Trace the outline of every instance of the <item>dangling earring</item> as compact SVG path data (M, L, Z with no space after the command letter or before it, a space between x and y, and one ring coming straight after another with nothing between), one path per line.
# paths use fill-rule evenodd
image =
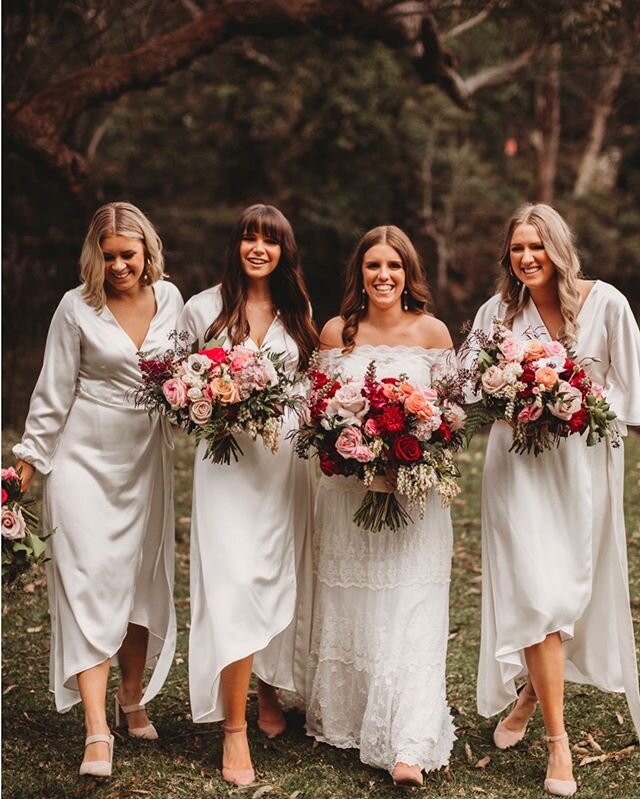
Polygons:
M404 311L408 311L408 293L406 287L403 292L403 301L402 306Z
M512 268L513 267L509 267L509 273L514 280L518 283L520 284L521 282L517 276L515 274Z
M366 293L364 287L362 289L361 305L360 308L363 312L366 308Z

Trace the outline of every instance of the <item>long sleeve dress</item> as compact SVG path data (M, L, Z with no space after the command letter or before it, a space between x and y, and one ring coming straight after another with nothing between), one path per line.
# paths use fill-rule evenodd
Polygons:
M195 456L191 532L191 622L189 642L189 689L194 722L211 722L225 719L220 686L220 672L231 663L254 654L253 672L269 685L302 695L305 675L302 655L308 648L301 639L309 628L303 617L294 616L297 596L297 576L306 551L304 543L309 523L309 477L306 465L297 458L286 433L298 423L294 414L285 415L279 450L275 454L266 449L259 437L255 442L247 435L236 436L244 454L227 466L204 460L205 442L200 443ZM206 331L223 308L219 285L193 296L187 303L178 325L202 345ZM285 354L285 371L294 375L298 364L298 347L277 315L267 332L261 348ZM242 346L258 349L249 337Z
M76 674L116 656L131 622L149 629L147 662L156 663L141 702L149 702L164 683L173 658L176 635L173 589L174 565L173 442L166 422L134 406L133 393L140 378L136 347L106 306L98 312L83 300L81 286L64 294L50 325L41 372L33 393L22 441L14 447L14 455L32 464L44 475L42 525L45 530L56 529L48 544L47 578L51 624L50 683L58 711L65 712L80 700ZM178 289L163 280L153 285L157 307L141 350L158 355L169 347L168 333L175 328L183 303Z
M430 491L423 519L413 513L413 521L399 531L368 532L355 525L352 518L367 491L356 477L322 476L316 498L314 532L314 564L316 575L311 642L307 679L307 732L318 740L340 748L359 748L361 762L391 771L398 761L432 771L447 763L455 739L453 722L447 705L445 672L452 545L452 524L449 510L442 508L439 496ZM429 385L432 373L452 353L444 350L427 350L420 347L360 345L345 356L337 348L323 353L325 368L339 368L343 376L362 379L371 360L375 360L378 379L406 374L411 381Z
M479 712L487 717L501 711L516 698L515 681L528 673L523 648L542 641L548 633L559 632L564 642L566 680L625 694L635 727L640 733L640 699L630 604L623 505L624 447L613 448L607 440L587 448L585 437L574 434L538 457L509 452L513 434L506 422L493 424L487 448L482 491L483 579L481 645L477 691ZM616 423L623 436L627 425L640 425L640 333L626 298L611 285L596 280L578 316L579 333L574 348L577 358L598 358L585 368L591 378L604 386L604 392L618 418ZM512 324L515 335L531 333L544 340L551 340L534 303L530 299ZM493 316L504 318L505 308L497 295L479 309L473 326L489 332Z

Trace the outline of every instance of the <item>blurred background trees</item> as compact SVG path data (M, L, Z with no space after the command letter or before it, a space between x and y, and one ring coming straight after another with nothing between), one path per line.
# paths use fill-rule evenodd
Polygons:
M640 20L634 0L448 0L441 2L370 0L8 0L4 4L4 156L3 345L5 422L22 416L37 373L49 318L63 291L77 284L77 258L88 220L99 203L122 198L139 205L155 223L166 245L168 272L187 297L215 282L230 226L245 205L259 200L280 206L294 224L319 321L336 312L341 296L341 268L359 235L373 225L393 222L407 231L421 251L434 292L437 312L455 331L492 290L502 228L508 216L522 201L540 199L554 203L575 227L587 275L612 281L639 308L640 226L639 56Z

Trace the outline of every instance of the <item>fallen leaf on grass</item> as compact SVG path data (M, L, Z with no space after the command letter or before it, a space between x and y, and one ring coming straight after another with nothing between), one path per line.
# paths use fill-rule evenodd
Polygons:
M475 768L478 769L484 769L491 761L491 757L489 756L484 756L484 757L478 760L475 764Z
M618 760L628 756L635 751L635 744L614 752L605 753L598 755L583 757L578 765L581 766L596 762L604 762L610 760Z
M34 593L35 589L35 584L32 582L25 584L23 588L23 592L28 593Z
M624 724L624 720L622 715L618 712L616 712L616 718L619 725L623 725Z
M3 690L3 695L6 695L19 686L17 684L13 684L8 686Z
M464 749L467 761L470 763L474 763L474 758L472 750L469 744L465 742Z
M274 790L273 786L269 785L266 785L259 788L251 795L251 799L260 799L260 797L264 796Z
M592 734L588 733L587 736L587 741L589 745L593 750L599 754L603 754L603 749L594 738Z
M27 628L27 633L36 633L40 632L43 628L43 625L39 625L39 626Z

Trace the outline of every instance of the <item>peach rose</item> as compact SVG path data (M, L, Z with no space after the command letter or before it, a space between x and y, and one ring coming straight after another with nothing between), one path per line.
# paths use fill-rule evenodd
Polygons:
M504 372L498 367L494 365L489 367L482 375L481 381L484 391L489 394L494 395L498 393L507 383Z
M536 370L535 375L535 380L537 384L540 384L547 389L553 388L558 381L559 377L556 371L550 367L546 366Z
M531 339L524 344L524 359L527 361L534 361L544 357L546 354L544 344L536 339Z
M236 384L229 377L220 377L212 379L207 387L210 395L212 399L217 400L224 404L231 404L239 401L240 397Z
M406 411L415 415L422 420L427 420L433 416L433 408L424 395L419 392L415 391L406 397L404 405Z

